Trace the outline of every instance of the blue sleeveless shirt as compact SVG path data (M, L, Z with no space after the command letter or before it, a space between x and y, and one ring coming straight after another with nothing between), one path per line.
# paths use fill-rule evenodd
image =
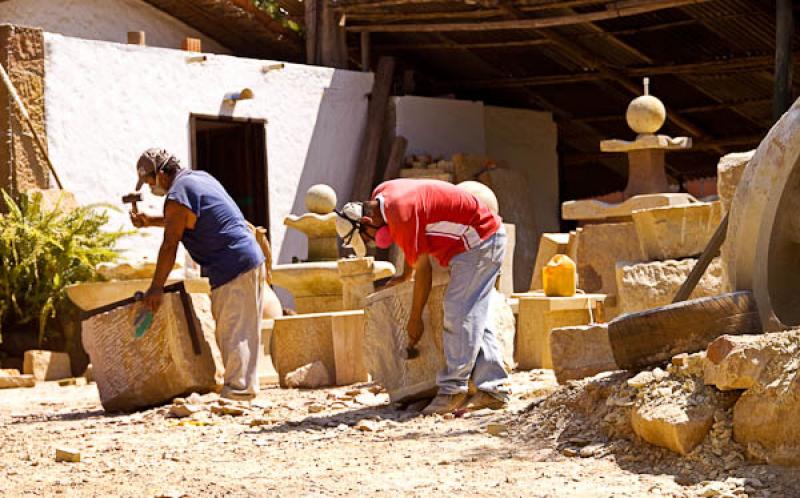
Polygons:
M212 289L228 283L239 275L256 267L264 262L265 258L237 205L217 180L206 172L186 169L179 171L166 196L167 200L177 202L191 210L197 217L195 228L185 230L181 241L191 256L202 268L202 275L209 278Z

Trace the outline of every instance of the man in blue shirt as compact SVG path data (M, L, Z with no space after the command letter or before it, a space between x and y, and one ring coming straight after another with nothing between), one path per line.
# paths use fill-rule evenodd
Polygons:
M166 196L163 218L130 212L131 219L135 227L159 226L165 228L151 285L144 297L144 303L154 311L161 305L164 284L175 262L178 243L182 242L192 258L201 265L203 275L209 278L211 289L212 313L216 322L216 337L221 351L225 369L224 384L221 396L245 400L254 398L258 391L257 363L260 349L260 327L265 280L264 255L240 210L219 182L206 172L182 168L175 156L162 149L147 149L137 161L138 189L146 182L155 196Z

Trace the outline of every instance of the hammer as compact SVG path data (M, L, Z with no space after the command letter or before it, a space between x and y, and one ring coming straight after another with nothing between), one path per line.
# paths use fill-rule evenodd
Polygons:
M131 193L122 197L122 203L128 203L132 204L132 213L138 213L137 202L142 202L142 197L140 193Z

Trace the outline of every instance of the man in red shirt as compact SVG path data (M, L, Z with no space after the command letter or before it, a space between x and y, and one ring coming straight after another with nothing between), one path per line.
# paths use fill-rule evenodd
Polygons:
M360 257L366 253L366 241L373 242L380 248L388 248L393 242L402 249L405 257L404 272L392 280L391 285L414 278L413 302L407 330L411 347L418 342L424 330L422 315L432 284L432 273L428 255L436 258L441 265L450 268L450 279L444 299L444 327L443 342L446 367L437 377L438 394L422 413L449 413L465 405L471 409L504 407L508 401L508 375L504 367L502 353L496 335L489 327L487 319L491 293L499 274L506 244L506 237L500 217L494 214L473 195L452 184L434 180L399 179L384 182L375 189L370 201L344 205L336 227L347 248L351 246ZM466 398L470 376L479 391L468 402Z

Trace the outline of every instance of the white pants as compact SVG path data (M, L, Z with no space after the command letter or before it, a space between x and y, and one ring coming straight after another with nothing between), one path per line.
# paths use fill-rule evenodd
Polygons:
M259 387L258 372L258 361L261 345L261 321L265 283L265 268L263 264L239 275L231 281L211 291L212 313L216 323L216 339L221 351L225 371L224 376L224 385L220 396L238 399L252 399L257 395Z

